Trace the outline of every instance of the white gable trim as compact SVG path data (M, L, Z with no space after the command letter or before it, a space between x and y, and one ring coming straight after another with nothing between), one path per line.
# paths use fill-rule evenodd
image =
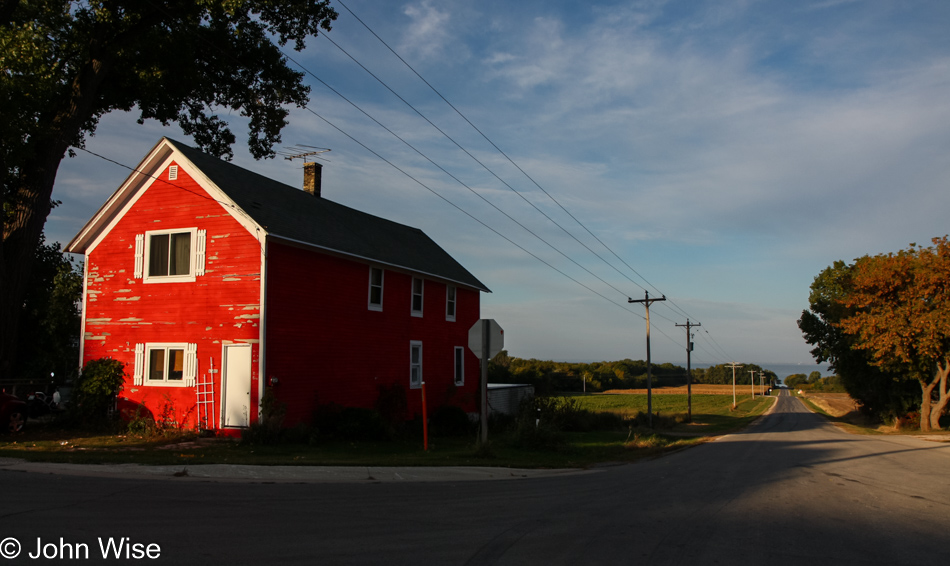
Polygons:
M174 152L175 160L184 171L196 182L240 224L247 230L249 234L259 239L261 235L266 235L267 231L242 209L195 165L176 149ZM169 141L169 146L174 147Z
M179 166L179 172L184 171L211 197L254 237L259 238L268 233L236 204L179 151L174 146L167 138L163 138L132 173L66 247L66 251L73 253L90 253L98 246L152 184L159 181L158 177L174 162Z

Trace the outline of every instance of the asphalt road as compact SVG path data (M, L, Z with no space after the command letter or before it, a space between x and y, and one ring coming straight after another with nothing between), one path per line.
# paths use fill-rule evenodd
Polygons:
M275 483L87 477L0 470L0 554L13 550L13 538L22 545L19 557L7 563L69 562L68 551L76 562L120 562L102 558L98 539L138 543L130 557L159 549L157 558L140 561L171 564L711 564L774 565L943 564L950 555L950 445L900 437L865 437L846 434L809 412L792 396L778 397L774 411L743 432L651 461L599 468L594 473L502 481Z

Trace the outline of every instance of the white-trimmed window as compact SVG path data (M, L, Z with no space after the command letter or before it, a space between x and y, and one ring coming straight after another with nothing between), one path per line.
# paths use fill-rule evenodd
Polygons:
M410 388L416 389L421 387L422 383L422 341L410 341Z
M136 345L136 357L133 377L134 385L157 386L187 387L194 386L197 372L197 363L196 344L180 343L146 343Z
M464 347L454 347L454 382L456 386L464 386Z
M457 288L452 285L447 285L446 290L446 321L456 321L456 306Z
M370 267L369 282L368 305L368 310L383 311L383 293L384 271L382 268L374 267Z
M197 275L204 275L205 265L206 231L193 228L150 231L136 235L135 278L143 278L145 283L166 282L194 282Z
M424 283L423 279L413 277L412 281L411 308L411 316L422 317L423 315L423 295Z

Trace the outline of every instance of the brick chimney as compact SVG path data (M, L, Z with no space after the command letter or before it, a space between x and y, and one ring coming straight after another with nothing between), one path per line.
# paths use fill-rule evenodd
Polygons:
M304 190L308 193L318 198L322 197L321 196L322 168L322 164L312 162L304 163Z

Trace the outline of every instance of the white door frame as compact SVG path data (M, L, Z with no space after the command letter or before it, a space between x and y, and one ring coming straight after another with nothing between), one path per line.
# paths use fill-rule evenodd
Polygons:
M222 373L221 384L221 413L220 418L221 428L245 428L250 425L251 417L251 392L252 350L250 344L224 344L222 348L222 360L221 369ZM246 378L242 380L242 375L229 375L229 364L228 359L229 351L235 354L239 353L246 354L247 362L246 367L239 368L246 371ZM246 403L245 407L244 422L239 424L231 424L228 415L228 407L230 403L241 403L242 401ZM229 383L232 387L231 392L233 396L229 398Z

